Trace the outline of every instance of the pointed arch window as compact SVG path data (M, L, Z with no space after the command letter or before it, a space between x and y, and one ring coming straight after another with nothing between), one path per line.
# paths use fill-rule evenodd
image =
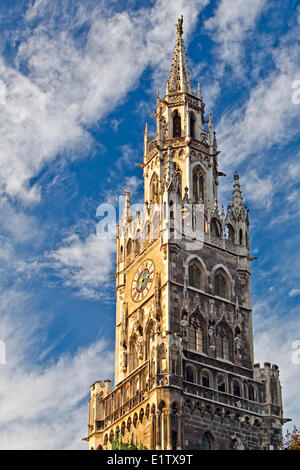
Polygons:
M194 383L195 381L195 375L193 367L189 366L187 366L186 371L186 380L189 382Z
M203 332L200 321L199 320L196 316L192 316L190 320L189 327L189 348L199 352L203 352Z
M240 397L241 395L241 388L239 382L235 381L233 383L233 395Z
M252 401L255 401L255 391L253 385L250 384L248 387L248 399Z
M204 181L203 174L200 167L198 165L193 171L193 198L195 203L199 203L204 201Z
M191 113L189 118L190 130L190 136L191 138L195 138L195 117L193 113Z
M215 218L214 217L211 221L211 235L214 237L221 238L222 234L222 230L220 222Z
M127 251L127 256L131 254L132 250L132 241L130 238L127 243L127 247L126 245Z
M202 450L213 450L214 448L214 442L210 434L206 432L203 437L202 442Z
M202 375L202 381L201 379L202 386L206 387L210 387L210 377L208 373L209 372L203 372Z
M196 260L192 260L189 265L189 285L197 289L201 289L201 283L202 285L201 279L201 275L202 271L200 263Z
M239 234L239 244L242 245L243 245L243 233L242 229L240 229Z
M221 375L219 375L217 381L217 385L218 391L225 392L226 392L226 383L224 377Z
M215 287L215 294L220 297L227 298L228 298L228 294L227 277L223 272L224 271L217 271L215 275L214 283Z
M225 236L226 240L230 241L230 242L234 243L234 230L231 224L227 224L225 228Z
M177 110L176 109L173 115L173 137L181 137L181 118Z
M229 327L228 327L224 325L219 325L216 336L216 353L219 358L227 360L231 360L232 352L232 334L230 334Z

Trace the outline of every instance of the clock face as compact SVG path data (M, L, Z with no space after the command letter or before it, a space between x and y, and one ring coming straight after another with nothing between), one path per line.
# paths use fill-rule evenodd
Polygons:
M154 277L154 263L150 260L146 260L141 264L136 273L133 280L132 285L132 297L135 302L138 302L144 298L148 293L151 287Z

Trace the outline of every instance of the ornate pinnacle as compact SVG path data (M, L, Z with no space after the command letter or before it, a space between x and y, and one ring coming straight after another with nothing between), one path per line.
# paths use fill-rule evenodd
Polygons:
M234 177L233 191L232 206L234 215L237 217L240 212L240 211L243 206L243 201L239 180L239 176L237 172L235 172Z
M178 21L176 27L177 25L177 34L180 38L182 36L183 32L183 15L180 15L182 16L178 18Z
M182 26L183 22L183 16L178 18L177 27L177 38L174 53L171 73L169 83L169 87L168 91L172 93L185 91L191 94L192 88L188 67L186 53L183 38L183 30Z

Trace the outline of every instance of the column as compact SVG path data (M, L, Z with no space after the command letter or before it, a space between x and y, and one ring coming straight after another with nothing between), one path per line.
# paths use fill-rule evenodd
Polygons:
M160 436L161 418L161 413L160 411L156 411L156 440L156 450L160 450L161 448Z
M165 413L166 425L166 450L172 450L171 439L171 413L170 409L167 409Z
M156 418L155 414L152 414L151 417L151 449L154 450L155 450L156 447L155 446L156 442L155 444L156 428Z
M178 413L176 414L177 418L177 449L175 450L182 450L182 417L181 413Z

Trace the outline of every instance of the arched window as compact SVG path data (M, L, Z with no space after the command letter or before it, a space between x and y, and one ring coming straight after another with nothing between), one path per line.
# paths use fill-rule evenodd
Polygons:
M154 204L159 204L160 200L159 189L159 179L157 173L154 173L151 179L150 188L150 201Z
M195 377L194 370L191 366L187 366L186 371L186 379L189 383L190 382L194 383L195 381Z
M189 285L195 288L200 289L201 289L201 266L199 262L195 259L190 262L189 267Z
M201 169L198 165L193 171L193 198L195 203L199 203L200 201L204 202L204 179L203 174Z
M195 138L195 117L193 113L191 113L190 116L190 122L189 120L190 126L190 137Z
M234 243L235 239L234 241L234 231L233 227L229 224L227 224L225 228L225 236L226 240L230 241L230 242Z
M249 250L249 236L247 232L245 232L246 244L246 245Z
M215 294L220 297L227 298L228 298L227 279L227 277L222 270L220 270L215 273L214 281L215 289Z
M132 241L130 238L127 243L127 256L131 254L132 250Z
M232 334L229 329L230 328L226 326L226 324L222 324L222 323L217 326L216 341L216 353L219 358L227 360L231 360L232 356Z
M209 372L203 372L202 375L202 379L201 381L203 386L206 387L210 387L210 377L208 373Z
M202 442L202 450L213 450L214 446L214 443L212 438L210 434L206 432L203 437Z
M211 221L211 235L214 237L221 238L222 232L221 225L219 221L217 219L213 218Z
M226 384L225 380L223 376L219 375L217 381L217 385L218 391L225 392L226 392Z
M255 391L253 385L250 384L248 387L248 399L252 401L255 401Z
M189 324L189 348L194 350L197 351L202 352L203 350L203 332L202 330L200 321L197 315L193 315L190 317Z
M243 232L241 228L239 231L239 244L242 245L243 243Z
M173 137L180 137L181 135L181 118L177 110L175 110L173 117Z
M241 390L239 382L235 381L233 383L233 395L240 397L241 395Z

